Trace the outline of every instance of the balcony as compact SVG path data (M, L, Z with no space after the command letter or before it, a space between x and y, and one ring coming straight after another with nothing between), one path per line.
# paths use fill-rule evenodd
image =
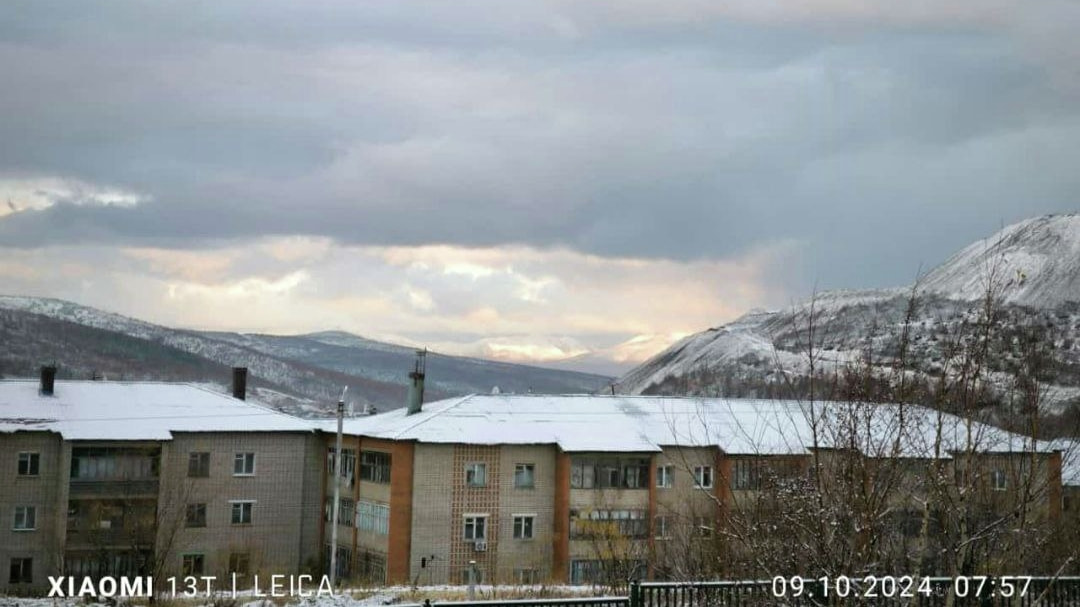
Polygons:
M105 498L116 498L120 499L137 498L157 498L159 490L159 480L155 478L127 479L83 479L71 478L69 494L72 499Z
M135 529L119 528L68 528L67 533L66 545L68 549L92 549L121 548L126 549L151 547L155 539L155 532L153 528Z

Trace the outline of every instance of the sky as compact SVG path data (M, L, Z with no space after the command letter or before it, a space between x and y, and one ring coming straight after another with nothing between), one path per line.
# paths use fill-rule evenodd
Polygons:
M688 334L727 322L754 308L781 308L819 289L901 286L972 241L1027 216L1077 209L1080 144L1080 5L1070 0L909 0L708 0L364 1L358 0L68 1L13 2L0 19L0 293L57 297L173 326L250 332L295 333L334 329L450 353L529 362L577 361L588 370L622 371Z

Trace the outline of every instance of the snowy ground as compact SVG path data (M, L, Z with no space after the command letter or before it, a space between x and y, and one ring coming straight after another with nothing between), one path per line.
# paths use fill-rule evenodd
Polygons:
M439 586L368 588L348 589L338 592L334 596L277 598L269 599L252 596L248 593L239 593L234 604L230 597L202 597L170 600L160 603L169 607L292 607L372 607L386 605L404 605L422 603L426 599L437 602L466 600L466 586ZM595 588L578 586L477 586L475 596L476 600L535 598L550 598L580 596L603 596L607 593ZM0 607L116 607L116 604L73 599L26 598L0 596ZM146 605L143 599L132 602L123 602L119 605Z

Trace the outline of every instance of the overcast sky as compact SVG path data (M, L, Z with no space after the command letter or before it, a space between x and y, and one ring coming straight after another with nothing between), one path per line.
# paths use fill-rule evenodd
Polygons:
M1080 5L1073 1L927 0L864 2L852 0L613 0L366 2L357 1L32 1L5 6L0 23L0 293L56 296L174 326L287 333L333 328L442 350L521 360L548 360L586 353L629 365L682 335L732 320L751 307L783 307L814 289L902 285L971 241L1025 216L1077 209L1080 145Z

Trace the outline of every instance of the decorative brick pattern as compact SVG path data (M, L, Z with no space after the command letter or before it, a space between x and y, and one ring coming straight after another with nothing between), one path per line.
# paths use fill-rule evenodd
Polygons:
M499 446L455 445L453 457L454 464L450 481L453 486L450 528L451 537L450 570L451 582L457 582L460 572L464 571L470 560L475 560L478 567L488 579L494 574L498 553L499 532L501 527L499 501L502 478ZM476 551L472 542L466 542L464 538L464 514L487 514L486 534L487 550L482 552ZM481 463L486 464L486 484L482 487L471 487L466 485L466 464Z

